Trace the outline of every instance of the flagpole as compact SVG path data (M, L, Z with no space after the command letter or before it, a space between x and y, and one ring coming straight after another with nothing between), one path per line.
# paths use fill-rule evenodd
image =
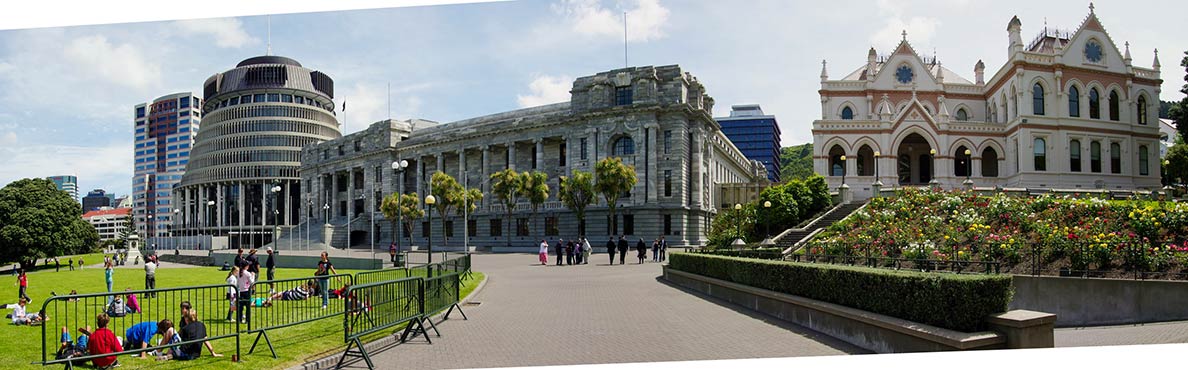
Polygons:
M627 31L628 33L627 22L627 12L623 12L624 28L624 65L626 69L629 65L628 60L628 36Z

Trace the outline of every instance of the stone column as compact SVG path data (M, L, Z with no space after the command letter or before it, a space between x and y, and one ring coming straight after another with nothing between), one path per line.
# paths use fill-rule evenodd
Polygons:
M458 154L459 165L458 172L458 177L457 179L462 186L464 190L469 188L469 183L468 176L466 176L466 163L465 148L461 148L457 150Z
M545 167L544 166L544 159L543 138L537 138L533 140L535 147L535 162L536 166L531 170L538 171Z
M507 164L506 168L509 169L515 170L516 166L515 165L515 150L516 142L512 141L506 144L508 149L507 154Z
M657 145L658 139L658 125L653 124L646 127L647 136L646 141L647 147L644 151L645 161L646 166L644 183L647 202L656 202L659 195L660 189L657 185L659 181L658 168L657 160L661 157L661 148Z
M483 184L482 181L486 181L489 177L488 172L489 158L489 154L490 150L489 145L481 145L481 170L480 172L482 177L479 183ZM484 194L487 192L486 185L480 185L480 189Z
M416 159L415 187L418 196L423 198L426 194L423 188L423 184L422 180L425 169L424 168L424 156L417 156Z

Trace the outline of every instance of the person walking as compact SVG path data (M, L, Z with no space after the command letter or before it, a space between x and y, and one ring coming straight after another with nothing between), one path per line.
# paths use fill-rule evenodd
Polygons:
M544 239L541 239L539 246L539 262L543 265L547 265L548 251L548 245Z
M60 270L60 261L56 256L54 259L55 268L55 272L59 272Z
M572 240L565 243L566 259L566 263L571 266L575 264L575 248L574 244Z
M640 238L636 245L638 262L639 264L643 264L646 257L647 250L647 246L645 243L643 238Z
M84 266L84 262L82 257L81 256L78 262L79 269L82 269Z
M327 252L321 252L321 259L318 263L318 268L314 275L318 277L319 290L322 297L323 304L322 308L324 309L328 306L329 298L329 285L328 276L336 274L333 264L329 260Z
M606 245L607 251L609 255L610 259L610 265L613 265L615 259L616 249L616 244L614 240L613 236L611 236L608 241Z
M661 236L660 241L660 256L659 258L660 262L664 262L666 259L666 252L668 244L664 236Z
M249 267L249 271L251 271L254 275L259 276L259 269L260 265L259 260L257 253L257 249L252 248L247 256L247 260Z
M145 277L145 289L150 290L155 289L155 272L158 266L156 262L150 259L144 263ZM148 292L144 296L154 298L156 297L155 292Z
M114 271L114 267L113 263L109 261L110 262L105 263L105 280L106 284L107 292L112 292L112 288L114 283L114 277L113 275ZM108 304L110 304L113 299L112 295L108 295Z
M396 255L397 251L395 242L391 242L389 248L390 259L393 264L394 269L395 268L399 266L397 266Z
M659 239L654 239L652 243L652 262L659 262L659 252L660 246Z
M276 266L274 258L274 252L271 246L266 249L267 256L268 255L265 263L266 269L266 278L270 282L275 279L275 270ZM273 284L269 283L269 294L274 293Z
M72 258L70 259L68 259L68 263L69 271L74 271L74 262Z
M238 294L237 293L239 269L238 267L232 267L227 276L225 281L229 286L227 287L226 298L229 303L228 310L226 316L226 321L230 322L234 322L233 314L236 310L236 302L238 298Z
M17 277L19 286L18 300L23 298L27 301L33 301L26 294L28 283L27 276L24 269L20 269ZM110 292L110 285L109 290Z
M575 254L575 263L579 265L583 263L583 257L584 257L582 244L580 238L575 241L573 241Z
M564 265L564 249L563 240L559 239L555 245L556 261L556 266L560 266Z
M628 252L629 247L629 243L625 240L625 235L621 235L618 244L619 259L620 265L625 265L625 257Z
M237 317L241 323L246 323L250 322L251 318L252 295L256 278L255 274L250 270L240 270L240 274L237 281L238 287L238 306Z
M583 236L581 239L583 247L583 264L588 264L589 262L592 251L592 247L588 240Z

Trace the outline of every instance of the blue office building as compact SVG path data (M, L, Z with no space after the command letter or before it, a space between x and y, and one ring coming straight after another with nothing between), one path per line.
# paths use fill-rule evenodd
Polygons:
M748 159L761 162L767 167L769 181L780 182L780 129L774 115L765 115L758 104L747 105L733 105L729 117L714 118L721 125L721 130Z

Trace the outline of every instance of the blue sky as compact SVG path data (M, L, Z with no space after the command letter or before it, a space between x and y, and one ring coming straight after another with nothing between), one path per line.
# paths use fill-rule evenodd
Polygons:
M622 12L628 11L630 65L679 64L700 79L716 101L715 116L727 116L731 104L759 103L782 124L784 146L811 141L810 125L821 114L817 92L822 59L828 60L828 73L835 79L863 65L869 46L888 54L904 29L918 52L937 55L945 66L972 80L972 66L981 58L993 74L1007 57L1006 25L1013 14L1021 17L1025 40L1038 33L1043 24L1073 30L1089 12L1087 1L936 1L932 0L796 2L780 0L619 0L561 0L508 2L271 15L273 54L291 57L336 79L336 101L348 101L345 116L347 134L388 116L387 86L390 82L392 118L416 117L445 122L565 100L573 78L623 66ZM267 21L263 15L243 17L0 31L0 184L26 177L78 174L81 193L96 187L127 195L132 177L132 106L178 91L200 92L204 79L266 50ZM1098 2L1096 12L1117 44L1130 41L1135 66L1151 67L1154 48L1160 48L1163 71L1162 100L1180 100L1183 69L1177 66L1188 44L1179 14L1186 14L1188 3L1134 0ZM182 8L152 14L162 20Z

